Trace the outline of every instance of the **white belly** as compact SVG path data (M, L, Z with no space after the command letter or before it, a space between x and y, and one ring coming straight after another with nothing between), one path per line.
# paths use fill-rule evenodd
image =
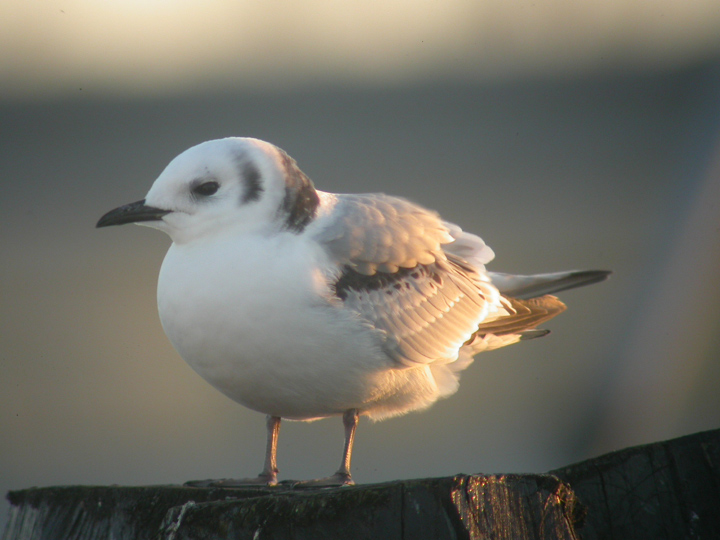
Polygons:
M313 244L291 241L284 234L273 238L244 239L242 246L219 242L172 245L162 266L158 286L158 306L163 327L173 345L192 368L212 385L232 399L257 411L286 418L307 419L339 414L350 408L364 408L381 394L392 365L381 351L379 336L363 327L353 316L331 303L324 277L317 269L323 255Z

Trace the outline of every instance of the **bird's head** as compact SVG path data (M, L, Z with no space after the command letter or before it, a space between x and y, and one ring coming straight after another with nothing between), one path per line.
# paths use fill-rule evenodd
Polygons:
M228 138L202 143L187 150L172 160L156 180L143 200L125 205L108 212L97 222L97 227L135 223L163 230L177 243L184 243L207 235L232 233L273 227L298 232L314 217L318 203L318 196L312 183L284 151L266 142L248 138Z

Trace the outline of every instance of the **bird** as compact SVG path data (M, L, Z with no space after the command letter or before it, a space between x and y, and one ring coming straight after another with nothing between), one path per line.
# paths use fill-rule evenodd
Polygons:
M198 481L189 485L224 487L278 484L277 445L281 419L307 421L341 416L344 428L344 445L339 469L329 477L296 482L297 487L352 486L351 457L359 417L381 420L426 408L457 391L460 375L479 353L546 335L549 331L536 327L567 309L554 293L606 280L611 272L604 270L579 270L522 276L486 270L495 253L482 239L441 218L437 213L400 197L383 194L336 194L318 190L292 157L273 144L255 138L231 137L203 142L177 155L157 177L144 199L113 209L100 218L97 227L134 223L165 231L172 241L160 269L157 291L158 312L164 331L179 355L207 382L235 402L266 415L267 440L263 468L257 477Z

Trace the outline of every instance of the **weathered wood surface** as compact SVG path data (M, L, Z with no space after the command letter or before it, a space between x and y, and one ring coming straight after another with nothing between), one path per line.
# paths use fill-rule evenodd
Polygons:
M571 491L557 478L548 475L460 476L448 478L392 482L384 484L313 490L296 490L281 488L206 489L175 486L133 487L62 487L31 489L9 493L13 507L4 540L113 539L141 539L162 538L168 540L197 539L358 539L437 540L463 538L506 538L510 539L575 538L572 528L575 501Z
M583 540L609 539L633 540L638 539L720 539L720 430L712 430L668 441L635 447L619 451L556 470L551 473L569 483L578 498L588 509L584 525L580 532Z
M218 489L175 486L125 487L98 487L78 486L25 489L7 494L12 506L4 540L187 539L357 539L553 539L720 538L720 429L660 443L627 449L563 468L546 475L463 475L447 478L404 481L330 489L294 490L288 487Z

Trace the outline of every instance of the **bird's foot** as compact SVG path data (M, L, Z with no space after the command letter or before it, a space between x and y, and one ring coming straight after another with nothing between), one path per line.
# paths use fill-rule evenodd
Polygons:
M354 485L351 475L348 473L338 471L333 475L329 477L317 479L293 482L291 487L298 489L306 489L315 488L332 487L349 486Z
M268 486L276 486L278 483L277 478L277 474L272 474L262 473L254 478L228 479L191 481L185 482L184 486L191 487L227 487L244 487L253 486L257 487Z

